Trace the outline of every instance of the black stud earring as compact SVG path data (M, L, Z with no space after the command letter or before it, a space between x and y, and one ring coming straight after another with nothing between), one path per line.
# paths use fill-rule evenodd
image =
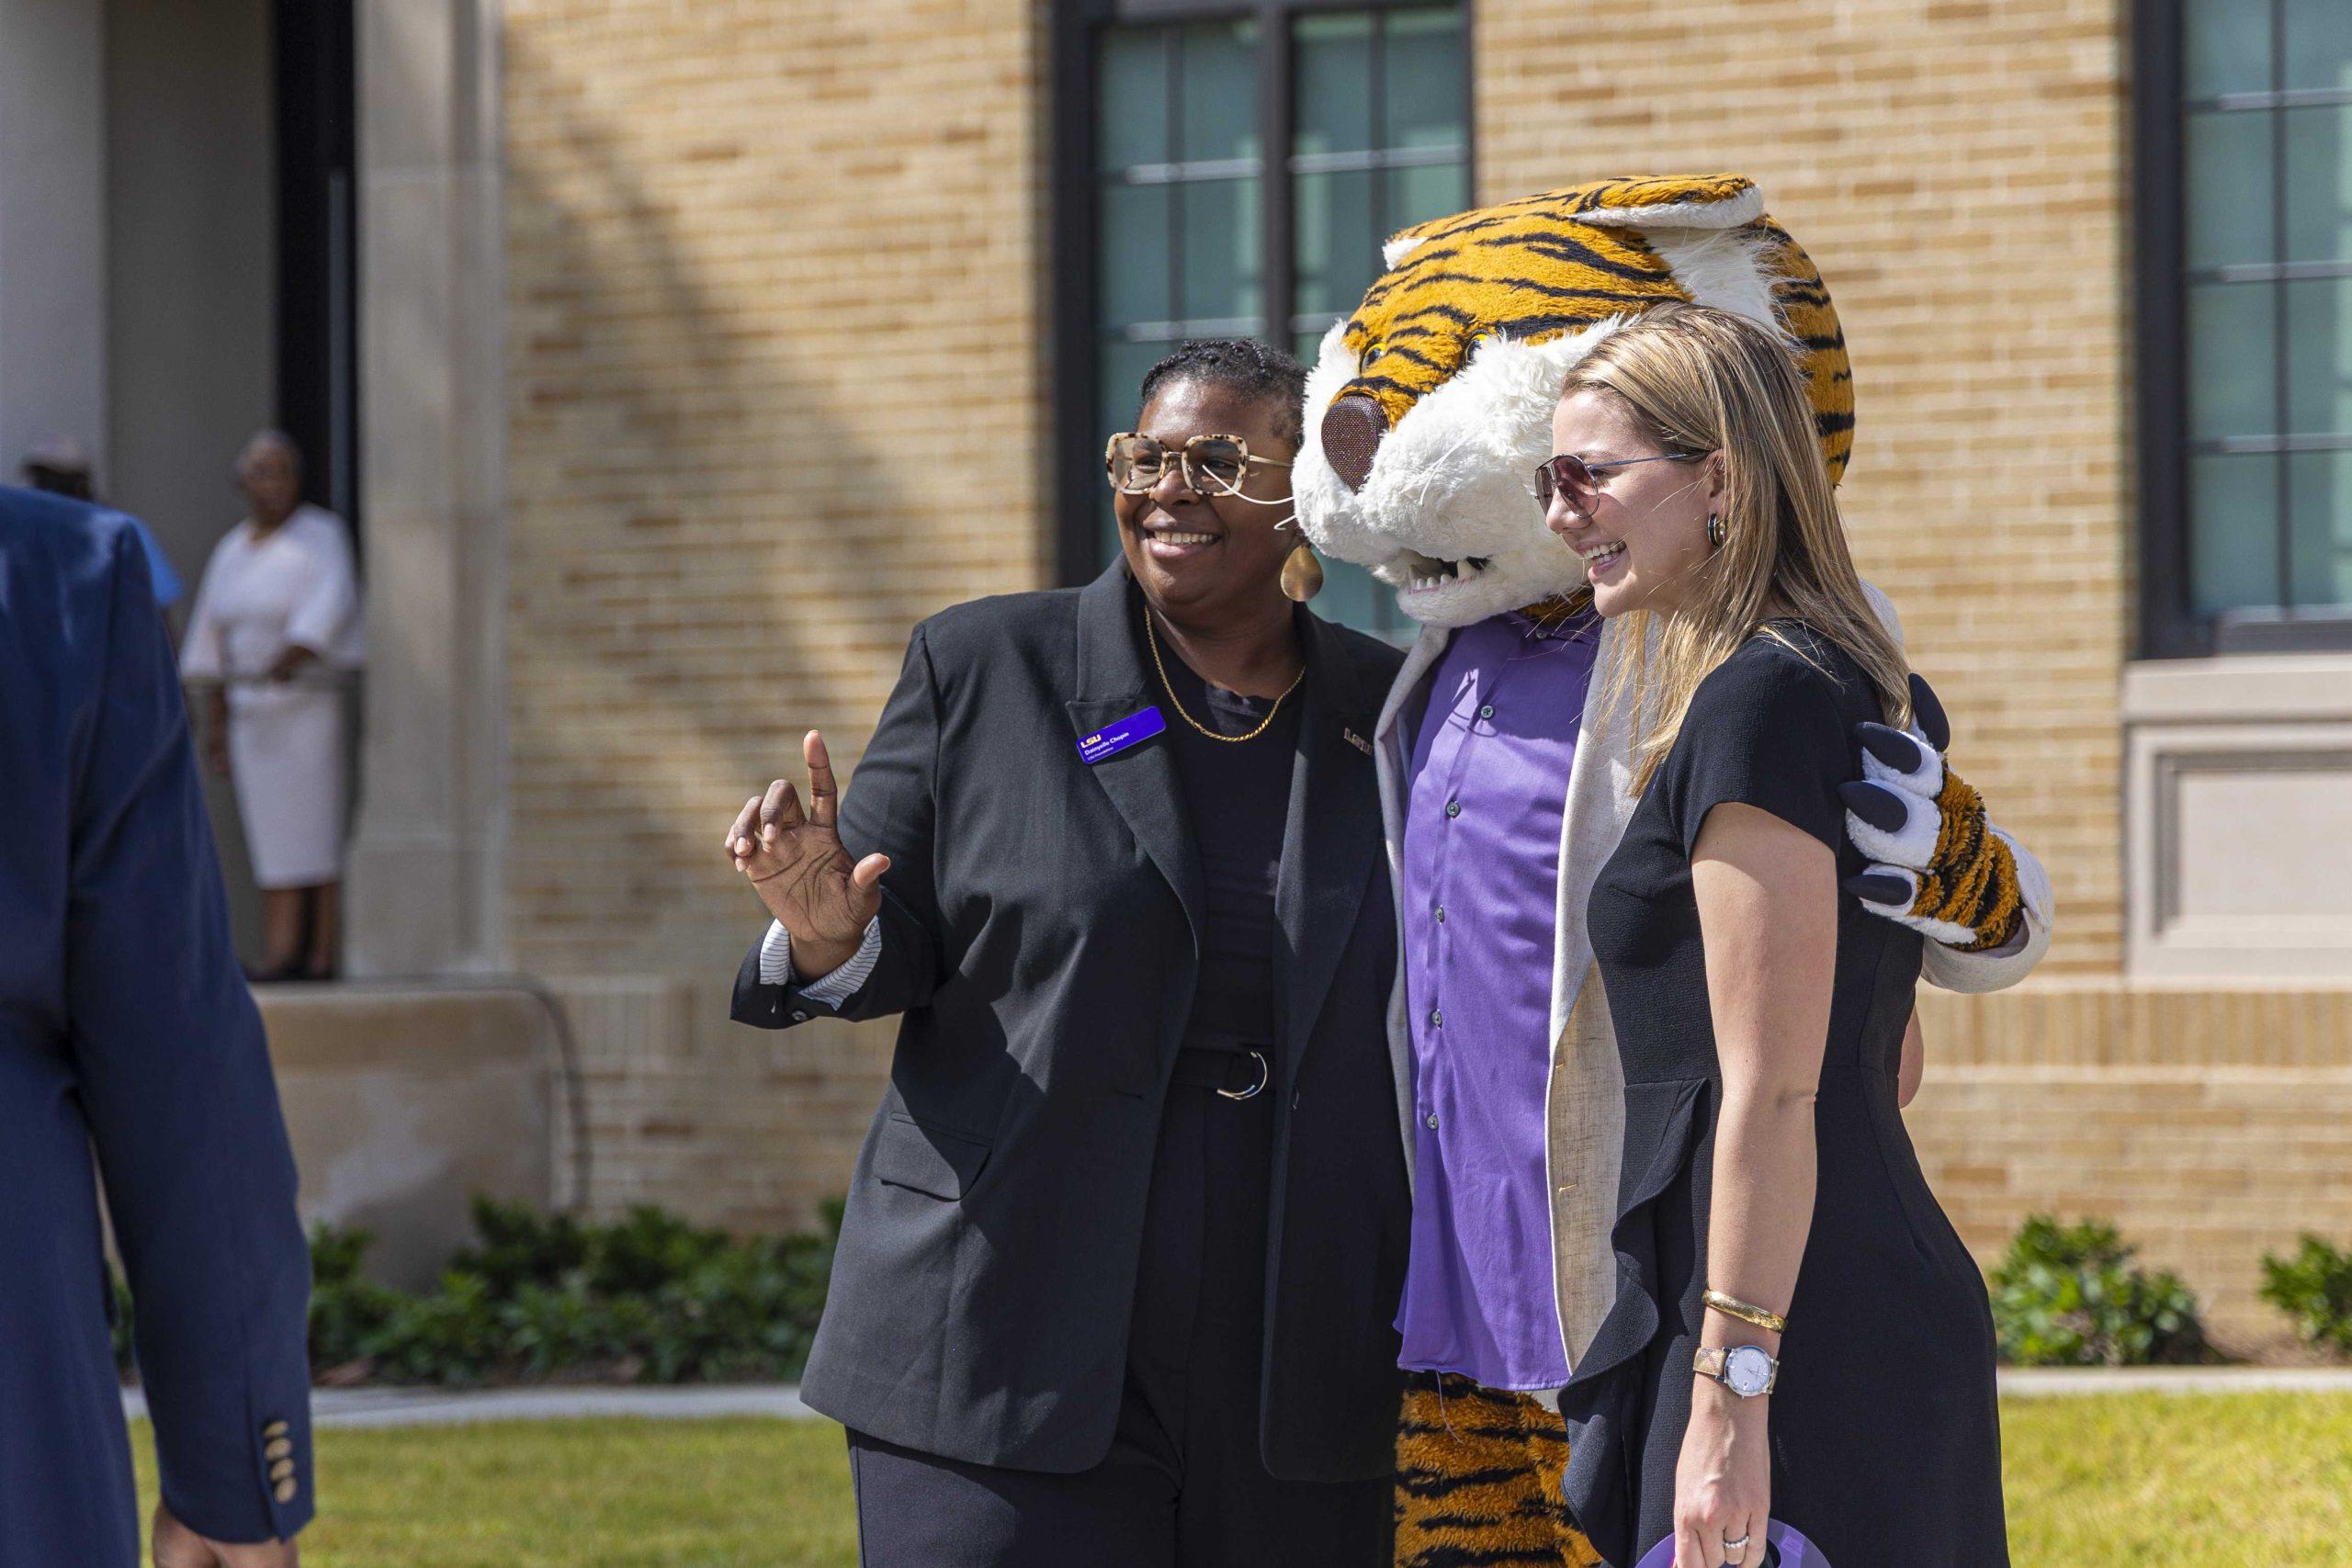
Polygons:
M1720 547L1725 540L1725 530L1719 514L1711 513L1707 525L1707 536L1712 547Z

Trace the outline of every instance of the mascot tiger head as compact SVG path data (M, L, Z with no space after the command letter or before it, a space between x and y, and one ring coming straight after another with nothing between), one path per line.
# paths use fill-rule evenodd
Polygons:
M1842 475L1852 441L1851 380L1841 332L1826 289L1804 251L1763 210L1759 191L1737 175L1607 180L1419 224L1393 237L1383 252L1387 269L1367 290L1354 314L1326 334L1307 384L1305 440L1292 474L1298 518L1308 539L1327 555L1365 566L1396 592L1404 613L1425 624L1458 627L1580 589L1584 565L1546 531L1532 498L1532 471L1550 453L1551 415L1568 369L1623 321L1660 302L1682 299L1729 310L1781 331L1805 371L1832 480Z

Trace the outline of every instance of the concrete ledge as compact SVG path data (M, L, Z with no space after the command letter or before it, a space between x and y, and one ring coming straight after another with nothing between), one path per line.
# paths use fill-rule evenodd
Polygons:
M2352 1395L2352 1368L2263 1369L2248 1368L2006 1368L1998 1373L1999 1390L2004 1396L2032 1397L2150 1392L2178 1394L2272 1392Z
M626 1418L676 1420L747 1416L795 1420L825 1419L802 1401L792 1385L725 1385L668 1388L547 1388L473 1391L397 1389L318 1390L312 1393L313 1426L322 1428L371 1428L562 1419ZM2178 1394L2273 1392L2352 1396L2352 1369L2011 1369L1997 1373L2000 1393L2018 1397L2077 1396L2149 1392ZM142 1390L124 1390L124 1409L129 1419L144 1418L147 1410Z
M703 1419L746 1416L799 1420L822 1419L800 1400L796 1385L716 1385L685 1387L583 1387L452 1391L402 1388L315 1390L311 1399L315 1427L365 1428L586 1418ZM124 1410L131 1420L145 1417L146 1406L142 1389L124 1390Z
M553 1201L553 1112L559 1057L554 1016L541 995L520 986L401 984L256 987L300 1179L302 1218L366 1228L376 1235L368 1273L407 1291L429 1287L452 1252L470 1238L468 1201L475 1191L547 1208Z

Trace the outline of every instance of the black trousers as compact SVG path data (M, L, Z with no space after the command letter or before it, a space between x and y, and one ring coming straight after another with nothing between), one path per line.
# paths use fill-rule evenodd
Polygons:
M1244 1089L1260 1075L1245 1056L1227 1075L1186 1051L1162 1116L1131 1324L1125 1391L1109 1456L1093 1469L1074 1475L1023 1472L948 1460L849 1432L863 1568L1390 1568L1393 1487L1390 1480L1337 1483L1276 1480L1263 1468L1259 1416L1273 1091L1238 1101L1217 1095L1213 1081Z

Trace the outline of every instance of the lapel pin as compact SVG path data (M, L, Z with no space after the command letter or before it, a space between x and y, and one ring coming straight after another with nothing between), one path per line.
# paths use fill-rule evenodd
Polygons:
M1342 730L1343 739L1368 757L1374 755L1374 749L1371 742L1350 728L1343 726Z

